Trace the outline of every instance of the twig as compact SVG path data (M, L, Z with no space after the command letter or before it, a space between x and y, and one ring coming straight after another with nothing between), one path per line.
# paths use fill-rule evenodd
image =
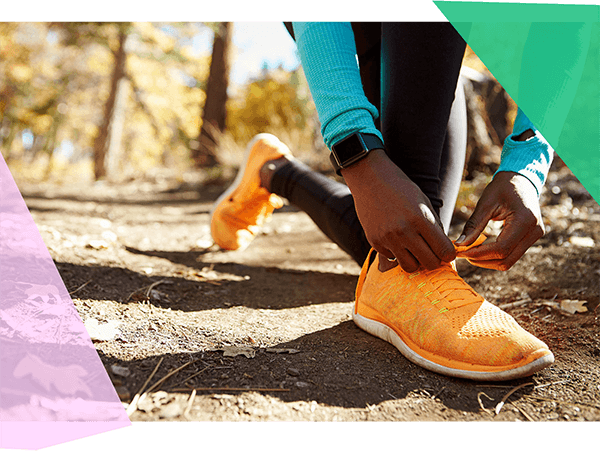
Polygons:
M549 386L567 382L567 380L563 380L539 385L535 385L531 382L523 384L513 389L505 395L501 402L496 406L495 411L496 415L498 415L505 403L512 394L526 386L533 385L535 389L541 388ZM534 421L525 411L516 405L513 405L530 421ZM555 401L557 400L548 399L532 395L526 395L525 397L533 398L551 401Z
M489 414L493 414L494 413L490 410L484 407L480 397L482 395L486 397L491 401L493 401L493 399L483 392L479 392L477 395L477 399L482 410Z
M521 306L526 304L533 301L531 300L533 299L523 299L525 300L521 300L510 303L504 304L498 306L500 309L505 310L512 308Z
M140 402L140 399L145 388L152 378L156 373L162 362L164 358L164 356L160 358L160 359L152 373L144 383L140 389L136 394L129 405L127 409L127 415L130 416L136 411L138 403ZM145 398L145 393L143 395Z
M159 380L154 384L145 392L141 395L142 389L138 392L127 409L127 415L129 416L135 412L139 403L144 400L147 395L153 390L165 381L170 377L184 368L193 363L200 361L200 359L196 359L198 360L191 361L181 366L173 371L169 373L164 377ZM158 368L158 364L155 370L147 381L144 385L145 386L153 376ZM162 363L162 357L161 360Z
M145 388L151 380L158 370L161 364L164 359L164 355L163 357L161 357L159 361L155 367L153 371L144 383L138 392L140 395L144 390Z
M530 382L523 384L514 388L506 394L500 402L496 405L495 410L495 414L498 415L507 400L512 394L521 389L527 386L533 386L534 384Z
M568 380L563 380L561 381L551 382L546 384L536 385L534 388L536 389L545 387L557 384L564 383L568 382Z
M139 288L132 292L126 300L127 301L129 301L134 294L141 291L146 290L145 296L148 298L151 291L154 287L158 285L166 282L166 280L161 280L151 284L151 285L147 287L145 286L141 288Z
M172 371L152 385L145 393L149 393L169 378L184 368L191 364L199 361L201 359L197 359L189 362L183 365Z
M210 365L207 365L206 367L199 371L186 378L186 379L179 383L182 385L191 379L195 377L209 368L213 366Z
M189 399L188 402L187 406L183 414L184 417L187 417L192 407L196 394L196 389L193 389Z
M70 295L74 294L82 289L94 280L90 280L88 281L74 290L73 291L69 291L69 295Z
M518 411L521 412L526 419L532 422L535 422L535 420L528 415L523 409L518 406L513 404L514 407L517 408Z

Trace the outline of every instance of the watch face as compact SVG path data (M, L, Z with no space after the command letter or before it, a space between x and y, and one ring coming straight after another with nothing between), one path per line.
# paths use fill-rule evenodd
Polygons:
M338 161L342 164L352 158L365 152L366 148L362 140L358 134L354 134L349 137L341 141L335 145L335 151Z

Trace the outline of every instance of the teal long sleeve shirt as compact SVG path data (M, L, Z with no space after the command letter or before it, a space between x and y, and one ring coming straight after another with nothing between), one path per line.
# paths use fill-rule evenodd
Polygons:
M301 61L321 123L321 132L328 148L354 132L372 133L383 140L383 136L373 123L378 116L377 108L368 101L363 91L353 32L350 22L323 23L293 22L293 29ZM513 133L506 138L502 151L501 162L498 172L507 171L519 173L530 180L540 194L552 161L553 151L548 143L519 108L513 128ZM512 138L528 129L535 131L535 136L524 142L517 141Z

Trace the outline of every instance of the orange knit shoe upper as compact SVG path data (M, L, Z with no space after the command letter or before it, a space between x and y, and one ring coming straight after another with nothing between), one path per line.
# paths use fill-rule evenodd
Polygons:
M394 332L419 360L424 360L435 365L430 369L451 375L465 376L459 373L454 374L452 370L465 371L468 379L479 373L501 372L519 368L551 353L544 343L520 327L510 315L488 302L471 288L457 273L453 264L444 264L436 270L420 270L411 274L405 272L398 266L385 272L378 271L378 258L369 266L368 258L358 281L355 314L387 326ZM440 366L451 371L442 372L434 366Z
M290 154L289 148L278 140L275 136L267 134L260 134L252 140L248 147L248 152L246 160L233 184L216 202L211 215L211 233L214 240L221 248L228 250L236 250L246 248L259 232L262 225L269 220L274 210L283 206L283 200L278 196L261 187L259 171L266 162Z

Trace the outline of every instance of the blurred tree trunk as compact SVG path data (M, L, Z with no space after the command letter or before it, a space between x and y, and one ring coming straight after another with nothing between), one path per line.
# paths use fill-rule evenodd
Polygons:
M224 22L218 24L218 29L215 33L209 74L206 91L206 100L203 110L202 123L196 146L192 153L192 158L197 167L214 167L217 163L217 158L215 153L216 135L225 130L226 114L227 90L229 81L230 63L230 53L233 31L233 22Z
M94 174L96 181L106 177L108 168L107 159L107 152L114 129L115 131L114 121L117 114L115 111L120 88L123 84L125 76L125 66L126 60L125 43L127 39L127 31L128 24L122 22L119 26L118 50L113 52L114 56L114 66L110 86L109 96L105 105L103 120L99 129L99 133L94 142Z

